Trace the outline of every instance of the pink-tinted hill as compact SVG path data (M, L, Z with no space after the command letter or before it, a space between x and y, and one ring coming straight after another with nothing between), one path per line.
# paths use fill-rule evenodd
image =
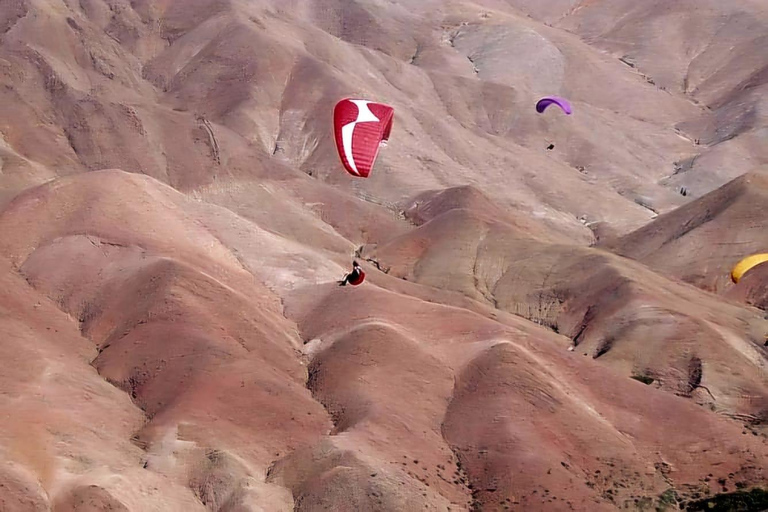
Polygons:
M305 370L293 352L298 343L273 294L243 269L234 255L194 219L195 202L149 178L109 170L64 180L17 198L0 218L5 254L9 254L28 283L72 317L71 326L90 338L93 367L141 408L138 422L123 437L125 444L132 440L146 449L144 468L186 487L190 472L211 449L242 461L244 478L253 478L281 454L319 437L330 425L322 406L313 400L304 386ZM36 216L58 211L59 220L40 224L44 229L32 229ZM228 476L220 484L230 494L244 491L245 482L230 481ZM275 494L262 484L257 494ZM262 432L254 445L251 431ZM205 502L202 489L190 487Z
M768 174L763 171L757 171L745 175L673 212L662 216L640 229L606 245L609 250L641 262L660 272L714 292L722 292L732 286L730 275L731 270L741 259L752 254L764 252L768 244Z
M333 510L562 511L686 509L695 499L766 485L768 395L764 271L757 267L735 287L727 280L732 265L748 253L765 252L766 130L766 8L760 0L589 0L248 0L10 0L0 6L0 509L13 511L274 512ZM385 102L396 110L392 133L368 179L353 178L341 165L332 131L333 105L346 95ZM571 116L554 107L538 114L533 106L542 95L563 95L574 105ZM368 274L362 286L336 286L355 258Z
M595 361L564 350L557 336L512 316L499 323L460 309L420 301L371 286L349 290L322 287L297 291L287 304L290 317L297 318L311 362L310 386L336 419L334 440L277 464L271 478L293 488L309 511L320 504L353 510L342 498L347 488L358 489L355 502L379 511L413 502L413 478L423 483L422 498L433 498L436 490L454 503L427 507L434 510L461 510L468 506L455 498L463 493L476 507L545 510L559 508L600 509L629 508L657 502L667 488L686 489L684 499L704 495L710 468L719 466L730 442L763 443L753 436L743 436L739 424L679 397L653 389L608 370ZM766 469L752 447L736 456L739 474L759 479ZM705 421L691 438L677 426L692 421ZM379 461L362 484L363 460L369 464ZM332 483L339 494L317 494ZM431 417L438 412L445 415L438 429ZM449 393L445 380L452 373L456 380ZM714 428L723 434L707 442ZM385 277L383 286L397 279ZM411 445L411 435L420 441Z
M762 317L751 310L723 303L707 293L658 275L638 263L596 249L558 245L525 238L508 224L459 208L449 210L410 232L382 245L366 247L365 255L393 276L437 288L457 291L473 299L549 327L564 336L562 346L596 359L626 375L648 381L665 390L692 398L725 414L750 414L762 419L768 410L768 385L763 370L767 359L763 343L766 324ZM735 380L741 383L734 389Z

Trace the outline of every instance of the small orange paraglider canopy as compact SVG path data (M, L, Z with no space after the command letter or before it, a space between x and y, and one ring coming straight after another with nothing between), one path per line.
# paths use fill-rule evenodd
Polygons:
M734 283L738 283L741 278L750 270L755 267L768 261L768 253L761 253L749 256L743 259L732 269L731 276Z

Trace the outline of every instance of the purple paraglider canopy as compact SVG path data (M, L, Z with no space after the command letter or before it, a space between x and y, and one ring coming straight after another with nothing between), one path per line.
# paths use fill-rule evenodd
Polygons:
M543 98L538 101L536 105L536 109L538 113L543 113L550 105L555 104L559 106L567 115L571 115L572 111L571 105L566 99L554 96L549 96Z

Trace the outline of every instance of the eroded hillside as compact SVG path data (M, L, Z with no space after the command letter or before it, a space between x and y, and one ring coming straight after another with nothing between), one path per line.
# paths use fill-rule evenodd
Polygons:
M759 2L618 1L308 0L13 0L0 6L0 351L1 509L10 511L569 510L674 510L719 493L765 486L768 470L768 365L765 272L759 267L734 287L728 273L736 260L765 248L766 136L765 97L768 9ZM365 96L395 107L395 128L369 179L353 179L340 165L331 130L332 107L343 96ZM532 108L539 96L566 95L574 105L573 116ZM362 287L336 286L356 257L368 275Z

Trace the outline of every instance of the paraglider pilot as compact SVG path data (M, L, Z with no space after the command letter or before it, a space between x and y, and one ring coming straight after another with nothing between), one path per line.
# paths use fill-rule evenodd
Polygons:
M358 285L364 280L365 274L360 266L357 261L353 261L353 269L350 273L346 274L342 280L338 282L340 286L344 286L348 283L354 286Z

